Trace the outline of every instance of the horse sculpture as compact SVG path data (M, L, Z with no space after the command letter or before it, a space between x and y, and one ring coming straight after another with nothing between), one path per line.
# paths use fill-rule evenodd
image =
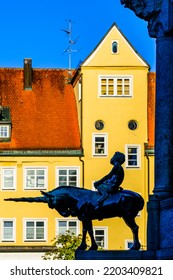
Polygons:
M100 196L99 192L80 188L76 187L66 186L62 186L47 192L41 191L43 196L37 197L8 198L4 200L7 201L24 202L48 203L49 208L54 209L60 213L63 217L76 216L82 222L83 230L82 241L77 250L83 250L87 249L86 238L87 231L91 240L91 245L90 250L97 250L98 247L94 238L93 232L92 221L97 219L100 220L108 218L117 217L122 217L127 225L131 230L133 234L133 242L132 250L140 250L140 243L138 237L138 226L135 221L135 218L140 210L142 210L144 205L144 201L142 197L138 194L132 191L126 190L122 190L114 194L109 195L109 197L105 200L100 208L95 209L96 202Z

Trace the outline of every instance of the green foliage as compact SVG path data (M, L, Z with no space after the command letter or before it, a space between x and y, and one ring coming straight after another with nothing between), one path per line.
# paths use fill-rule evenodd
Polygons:
M46 254L42 257L43 259L44 260L74 260L75 258L75 251L77 248L81 243L82 238L81 235L79 235L77 236L72 233L68 231L64 234L61 234L57 236L54 240L54 242L52 245L52 249L51 251L44 253Z

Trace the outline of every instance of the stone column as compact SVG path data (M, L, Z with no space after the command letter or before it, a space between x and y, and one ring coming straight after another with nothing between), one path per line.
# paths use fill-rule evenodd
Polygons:
M156 252L156 256L161 259L173 258L173 194L173 0L121 0L121 3L126 7L134 11L137 16L147 21L148 21L148 30L150 36L156 38L156 110L155 151L155 179L154 194L150 196L149 201L147 204L148 214L147 250L153 250Z
M155 181L154 194L164 197L168 197L173 196L173 36L169 35L170 36L161 36L157 37L156 42L156 120L155 143Z

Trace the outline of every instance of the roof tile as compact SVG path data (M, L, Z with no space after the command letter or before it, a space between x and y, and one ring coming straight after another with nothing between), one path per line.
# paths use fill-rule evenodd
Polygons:
M33 75L32 90L24 90L24 73L23 69L9 68L0 68L0 106L9 106L12 122L12 136L10 142L0 142L0 149L8 150L13 149L81 149L80 136L78 124L77 110L73 88L70 84L67 84L67 71L60 69L33 69Z

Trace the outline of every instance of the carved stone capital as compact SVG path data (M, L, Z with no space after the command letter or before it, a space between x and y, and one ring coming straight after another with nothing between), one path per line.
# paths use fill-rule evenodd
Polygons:
M173 36L173 0L121 0L121 4L125 7L131 9L139 18L143 19L148 22L148 30L150 37L154 37L155 38L163 36Z

